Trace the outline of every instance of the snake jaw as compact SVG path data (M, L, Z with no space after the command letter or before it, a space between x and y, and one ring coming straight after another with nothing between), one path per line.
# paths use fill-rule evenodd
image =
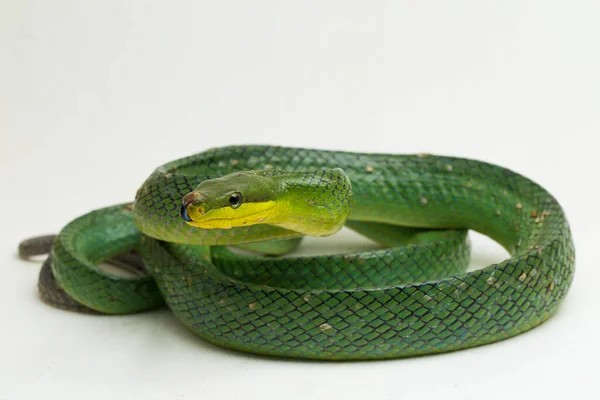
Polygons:
M184 219L189 225L204 229L230 229L236 227L248 226L256 224L276 222L278 214L277 203L272 201L257 203L246 203L235 209L228 207L207 210L202 206L198 206L193 203L186 207L186 216L190 221Z

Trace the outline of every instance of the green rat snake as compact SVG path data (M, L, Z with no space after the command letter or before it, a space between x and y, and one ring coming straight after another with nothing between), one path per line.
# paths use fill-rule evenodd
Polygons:
M568 223L560 205L544 188L513 171L483 162L446 156L369 154L264 146L234 146L214 149L165 164L154 171L137 192L134 202L93 211L69 223L57 236L23 242L20 249L24 257L52 249L38 281L42 298L52 305L78 311L115 314L139 312L167 304L178 319L204 339L227 348L275 356L321 359L368 359L400 357L456 350L496 342L536 327L552 315L568 291L574 272L574 248ZM364 252L318 256L288 257L283 254L293 249L303 235L328 236L344 225L382 244L381 248ZM476 230L500 243L511 254L508 260L466 273L470 250L466 229ZM135 269L132 277L117 276L99 267L102 262L119 260Z

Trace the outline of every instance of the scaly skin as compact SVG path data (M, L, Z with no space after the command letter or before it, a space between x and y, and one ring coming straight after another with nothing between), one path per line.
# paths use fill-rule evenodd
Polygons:
M401 357L467 348L508 338L537 326L552 315L568 291L574 272L574 249L567 220L557 201L543 188L524 177L500 167L472 160L435 156L364 154L258 146L240 146L215 149L159 167L139 189L133 208L123 205L95 211L70 223L59 235L53 249L53 272L60 286L78 302L103 313L121 313L139 311L160 305L164 300L178 318L200 336L223 347L269 355L325 359L367 359ZM283 228L260 224L229 229L200 229L186 224L178 215L182 198L201 182L234 172L268 169L292 171L310 171L342 168L349 177L354 195L348 226L389 245L404 243L408 245L364 253L302 258L251 258L232 254L227 249L207 247L298 237L297 233ZM474 229L501 243L511 254L509 259L477 271L463 272L469 253L464 229ZM134 249L139 250L152 277L118 279L94 267L101 261ZM320 201L337 193L330 185L321 185L316 178L312 183ZM396 227L392 225L459 230L433 230Z

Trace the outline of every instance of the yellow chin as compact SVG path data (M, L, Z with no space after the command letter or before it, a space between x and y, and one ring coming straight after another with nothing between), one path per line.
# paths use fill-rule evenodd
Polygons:
M193 226L205 229L229 229L234 227L247 226L257 224L271 223L277 219L276 205L275 201L268 201L256 203L245 203L235 209L228 207L212 210L202 216L197 210L191 209L188 212L192 221L187 223Z

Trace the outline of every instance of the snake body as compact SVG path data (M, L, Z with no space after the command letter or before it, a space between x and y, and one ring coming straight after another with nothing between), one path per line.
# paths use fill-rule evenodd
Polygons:
M166 304L181 321L201 337L220 346L267 355L323 359L368 359L410 356L468 348L505 339L535 327L553 315L568 290L574 274L574 248L568 223L560 205L545 189L530 180L507 169L479 161L444 156L367 154L264 146L237 146L214 149L158 167L137 192L135 202L96 210L69 223L54 241L52 252L52 273L61 288L79 304L103 313L124 313L141 311ZM352 190L351 210L346 225L386 245L383 249L360 253L310 257L251 257L229 249L228 245L269 248L272 253L295 246L299 232L263 223L224 229L203 229L188 225L180 216L181 199L203 182L239 171L289 171L314 190L309 203L327 207L330 197ZM464 272L469 253L466 229L476 230L499 242L511 255L505 261L474 271ZM98 263L133 250L140 253L150 274L121 279L98 268ZM340 167L351 181L351 187L320 177L316 172Z

